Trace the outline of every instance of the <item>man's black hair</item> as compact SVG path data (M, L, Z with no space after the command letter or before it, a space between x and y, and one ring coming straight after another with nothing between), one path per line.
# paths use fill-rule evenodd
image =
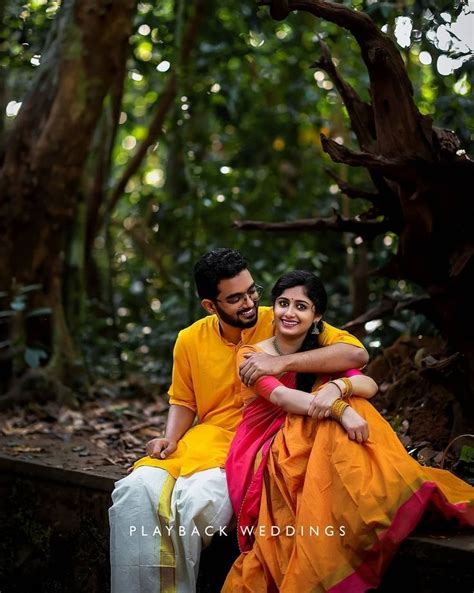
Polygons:
M197 290L200 299L208 299L212 301L216 300L218 293L218 285L221 280L233 278L248 267L247 262L239 251L228 248L218 248L206 253L199 258L194 267L194 277Z

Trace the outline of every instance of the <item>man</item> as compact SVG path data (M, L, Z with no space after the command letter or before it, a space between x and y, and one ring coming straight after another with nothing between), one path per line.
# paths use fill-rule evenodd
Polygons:
M208 544L215 532L225 533L225 528L233 516L223 468L230 444L241 416L240 378L235 367L235 355L240 345L256 343L271 336L273 315L270 307L258 307L260 293L241 254L232 249L217 249L202 256L195 266L195 282L202 306L210 314L179 333L175 346L169 414L164 438L154 439L147 444L148 456L137 462L131 475L117 482L112 498L114 503L110 510L111 540L112 593L149 593L164 592L191 593L195 591L202 546ZM279 374L287 370L331 373L365 365L368 357L360 342L347 333L325 324L319 340L326 347L299 354L276 357L261 355L250 358L239 371L246 384L250 384L264 374Z

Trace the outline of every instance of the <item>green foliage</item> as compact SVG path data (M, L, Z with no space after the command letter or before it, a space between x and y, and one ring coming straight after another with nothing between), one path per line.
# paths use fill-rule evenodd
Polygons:
M311 64L319 58L318 34L328 43L342 75L368 101L368 78L357 44L346 31L300 12L277 24L254 0L211 3L200 29L196 47L187 63L180 60L180 41L193 8L190 2L138 2L130 46L120 121L112 153L112 165L106 188L113 188L145 136L169 76L176 71L179 87L176 103L165 124L165 133L150 150L138 174L131 178L113 216L111 231L114 251L111 271L108 267L104 235L97 236L94 252L104 279L110 271L113 285L109 303L105 291L87 302L87 313L79 337L90 371L105 377L132 371L144 372L160 383L168 381L172 346L178 330L201 315L192 282L193 263L202 252L224 244L244 251L257 281L266 286L265 302L276 276L291 268L313 268L323 277L329 293L328 321L341 324L353 315L348 292L347 258L357 253L360 240L327 233L274 234L237 232L231 222L241 219L284 220L329 216L345 207L351 215L361 214L369 205L358 199L346 204L324 169L328 167L354 185L371 187L365 172L335 166L321 150L320 133L339 138L348 146L357 146L346 113L330 79ZM423 113L432 114L437 125L455 129L469 151L472 144L473 103L469 100L471 64L465 62L449 76L441 76L435 65L441 57L455 58L459 51L455 42L440 42L436 35L449 18L454 22L464 11L464 4L423 0L389 1L359 0L344 3L366 11L391 37L400 38L401 16L409 19L411 30L407 47L401 48L414 88L416 99ZM4 16L1 67L15 73L5 78L5 103L22 101L34 75L60 2L32 0L28 2L7 2ZM405 313L374 328L367 341L374 348L389 344L399 333L432 331L422 318ZM396 237L388 235L368 245L369 268L374 269L386 263L396 247ZM384 291L416 292L416 287L370 277L370 303L375 303ZM155 258L134 238L133 229L138 228L142 239ZM89 169L95 171L97 156L94 152ZM29 352L30 363L40 359ZM14 119L6 117L6 127Z
M461 450L460 457L459 456L460 461L462 461L468 463L473 463L474 465L474 447L470 446L464 445Z

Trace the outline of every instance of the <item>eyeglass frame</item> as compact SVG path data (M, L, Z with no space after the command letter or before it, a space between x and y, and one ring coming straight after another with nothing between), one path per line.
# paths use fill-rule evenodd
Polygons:
M244 301L247 296L255 303L259 301L261 297L264 287L256 283L254 283L253 287L249 289L243 293L238 293L232 297L226 297L226 299L222 300L216 298L215 301L217 302L224 303L230 305L235 305L239 304ZM256 291L256 298L253 298L250 292ZM227 299L230 298L236 298L235 302L229 302Z

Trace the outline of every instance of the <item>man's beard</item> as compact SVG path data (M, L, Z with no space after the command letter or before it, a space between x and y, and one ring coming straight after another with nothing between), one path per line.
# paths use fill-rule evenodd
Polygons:
M229 325L229 326L244 329L253 327L257 323L258 317L258 302L254 303L255 313L255 317L251 319L247 320L243 319L239 316L239 313L248 311L252 308L242 308L239 312L234 315L230 315L221 308L218 303L215 303L215 307L218 315L221 320Z

